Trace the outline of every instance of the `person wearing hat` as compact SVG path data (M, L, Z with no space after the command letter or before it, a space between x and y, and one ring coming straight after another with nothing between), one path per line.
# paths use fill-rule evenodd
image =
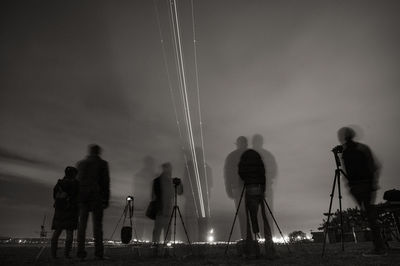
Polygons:
M65 258L70 258L70 253L72 248L73 236L73 231L77 229L78 221L78 205L77 200L79 189L79 183L76 177L78 172L76 168L69 166L65 168L65 176L61 179L59 179L53 190L54 206L55 210L52 222L52 229L54 230L51 241L51 254L53 258L57 258L58 240L63 230L66 230L65 248L64 252Z
M377 183L381 167L378 162L374 157L370 149L367 145L354 141L356 134L352 128L348 127L344 127L338 130L338 139L343 147L342 159L344 164L347 179L350 192L363 212L366 214L372 234L374 249L369 252L363 254L363 256L369 257L387 255L386 249L380 231L377 220L377 213L374 204L376 191L378 188Z

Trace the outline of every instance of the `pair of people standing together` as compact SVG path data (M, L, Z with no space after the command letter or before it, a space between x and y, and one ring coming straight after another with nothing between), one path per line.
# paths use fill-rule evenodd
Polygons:
M53 196L55 200L55 211L52 226L54 231L51 242L51 251L53 259L57 257L58 240L63 230L66 230L65 257L69 258L72 247L73 237L73 231L78 229L78 249L77 256L83 260L87 255L85 250L86 230L88 217L90 212L92 212L93 224L93 233L95 241L95 257L99 259L103 259L104 255L102 222L103 218L103 210L108 207L110 195L110 181L108 163L101 158L101 148L97 145L89 145L89 155L77 164L77 168L68 166L65 170L65 178L58 180L54 189Z

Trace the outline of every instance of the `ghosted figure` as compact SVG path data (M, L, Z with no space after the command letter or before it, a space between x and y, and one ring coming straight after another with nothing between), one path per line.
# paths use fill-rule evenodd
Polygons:
M246 213L250 218L252 231L256 239L260 237L260 231L258 223L258 210L260 206L264 227L264 233L266 253L268 256L275 255L275 249L272 239L272 235L266 214L264 201L264 197L266 181L264 164L259 153L254 150L250 149L242 154L239 164L239 175L244 182L246 187L245 192L245 197ZM248 230L246 239L251 239L251 232Z
M264 142L263 136L259 134L255 134L252 139L252 149L258 152L262 159L264 164L266 180L266 189L265 193L266 199L269 205L272 212L274 211L274 196L273 192L278 170L277 169L277 164L275 158L272 153L267 150L263 148ZM272 218L268 211L267 216L271 224ZM273 226L271 230L273 234Z
M232 151L227 157L225 161L224 168L224 177L226 192L229 198L233 199L235 204L235 208L237 209L239 204L241 194L244 184L238 173L238 167L240 160L241 155L248 149L248 142L246 137L241 136L236 139L236 150ZM241 240L246 238L246 215L245 208L244 204L241 204L239 209L238 216L239 220Z
M364 253L365 256L374 256L386 254L385 246L381 236L377 220L377 213L374 205L379 175L381 166L374 157L370 149L367 145L354 141L355 132L352 128L344 127L338 131L338 140L343 145L342 158L347 176L348 185L350 189L350 193L354 198L361 209L366 215L372 232L374 249L368 253Z
M136 229L137 237L143 240L144 237L149 238L151 237L152 224L145 218L144 213L148 203L151 199L152 181L156 174L156 162L154 158L150 156L143 157L143 165L139 171L134 175L133 182L133 192L135 209L136 219Z
M89 214L92 211L93 229L93 233L95 245L95 256L100 259L103 259L104 252L103 241L103 230L102 226L103 214L104 209L108 207L110 195L110 180L108 163L100 157L101 153L101 148L97 145L89 145L89 155L83 160L78 163L78 179L80 184L79 189L79 215L78 238L78 247L77 256L82 259L86 257L85 245L87 222Z
M70 258L70 253L72 248L73 238L73 231L77 229L78 223L78 199L79 183L76 177L78 172L76 168L69 166L65 168L65 175L63 179L59 179L53 190L54 205L55 211L52 223L52 229L54 230L51 241L51 254L53 258L57 258L58 240L63 230L67 231L66 232L65 247L64 254L66 258Z
M172 177L172 165L168 162L162 164L162 171L161 175L153 180L152 191L152 200L156 202L155 206L157 210L156 217L154 222L154 226L152 238L152 243L157 243L160 241L160 237L162 233L166 234L167 229L170 216L172 212L174 196L174 189ZM177 186L177 192L180 196L183 192L182 184ZM169 235L166 237L168 242L170 239L170 232Z
M192 159L188 161L183 181L186 192L185 195L185 224L188 225L187 229L189 237L192 241L199 242L197 241L206 242L207 240L207 235L210 225L210 204L211 190L213 186L213 179L211 169L204 161L202 148L196 146L195 150L197 161L200 189L196 181L195 166ZM204 210L201 209L201 203L204 207ZM200 194L202 196L202 204L201 202Z

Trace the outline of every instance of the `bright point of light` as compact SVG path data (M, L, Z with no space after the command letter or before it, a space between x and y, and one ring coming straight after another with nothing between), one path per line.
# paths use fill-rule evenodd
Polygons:
M207 241L210 242L214 242L214 236L210 235L207 237Z
M284 238L280 237L273 237L273 242L276 243L284 243L289 241L289 237L285 235L284 234Z
M210 234L213 234L214 233L214 229L211 229L210 232Z
M168 242L167 245L169 247L173 244L170 242Z

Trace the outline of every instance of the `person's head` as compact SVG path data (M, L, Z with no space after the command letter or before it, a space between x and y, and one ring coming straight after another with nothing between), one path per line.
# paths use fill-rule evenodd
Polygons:
M100 156L102 151L101 147L99 145L95 144L90 144L92 145L89 145L88 151L89 155L96 156Z
M240 149L246 149L248 147L248 143L247 138L243 136L239 136L236 141L237 148Z
M69 166L68 165L65 169L65 176L68 178L75 178L78 173L78 171L75 167Z
M161 166L162 168L162 172L165 174L171 175L172 173L172 167L171 163L167 162L165 164L164 162Z
M338 139L341 144L345 144L346 142L351 141L353 140L356 134L354 130L352 128L348 127L343 127L339 129L337 133Z
M263 141L264 143L263 136L259 134L255 134L252 139L252 147L257 149L258 148L262 148L263 146Z

